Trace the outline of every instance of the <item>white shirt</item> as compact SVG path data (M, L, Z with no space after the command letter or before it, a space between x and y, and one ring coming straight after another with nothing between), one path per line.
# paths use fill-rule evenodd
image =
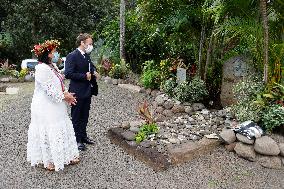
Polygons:
M85 52L83 51L79 48L77 48L83 56L85 59Z

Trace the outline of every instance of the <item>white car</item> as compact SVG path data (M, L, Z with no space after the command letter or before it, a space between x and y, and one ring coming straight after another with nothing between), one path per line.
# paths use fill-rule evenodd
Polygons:
M21 69L25 69L34 70L36 65L38 64L38 60L36 59L26 59L22 61L21 65Z

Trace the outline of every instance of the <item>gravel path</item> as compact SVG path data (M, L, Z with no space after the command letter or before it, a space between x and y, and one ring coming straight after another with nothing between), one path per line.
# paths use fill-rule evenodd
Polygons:
M225 189L258 188L277 189L284 188L284 171L267 169L263 168L256 163L247 161L239 158L233 153L226 152L222 146L210 154L164 172L156 173L142 163L127 154L120 148L110 143L106 135L107 129L113 127L115 122L121 122L127 120L134 120L137 116L136 111L137 103L143 101L143 95L130 93L124 89L100 83L100 95L93 100L88 129L89 136L96 141L96 146L88 146L88 150L81 153L81 160L80 164L72 166L67 166L64 171L56 172L48 172L41 168L31 168L26 161L26 153L27 133L30 117L30 105L33 87L33 83L25 83L23 84L12 84L21 86L21 91L19 95L15 96L0 95L0 138L1 142L0 155L0 189L14 189L21 188L26 189L37 188L67 188L65 189L78 188L118 189L122 188L137 189L143 188L170 189L189 189L223 188Z

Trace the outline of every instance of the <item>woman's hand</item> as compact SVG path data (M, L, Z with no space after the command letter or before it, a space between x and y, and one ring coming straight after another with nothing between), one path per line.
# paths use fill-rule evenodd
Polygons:
M76 105L77 101L75 95L74 97L75 93L64 92L64 100L70 105Z

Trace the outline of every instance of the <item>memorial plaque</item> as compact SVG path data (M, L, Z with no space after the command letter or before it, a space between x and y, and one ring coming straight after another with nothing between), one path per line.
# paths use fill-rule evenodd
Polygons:
M177 68L177 83L179 84L185 81L186 81L186 69L182 68Z

